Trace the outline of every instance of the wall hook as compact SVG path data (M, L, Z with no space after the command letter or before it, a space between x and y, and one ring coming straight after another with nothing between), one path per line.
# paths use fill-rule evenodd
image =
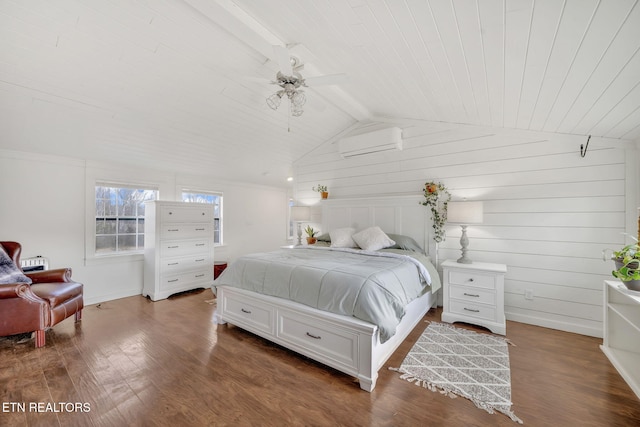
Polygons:
M580 153L582 158L584 158L587 152L588 147L590 138L591 138L591 135L588 135L588 140L587 138L586 146L582 144L581 143L580 149Z

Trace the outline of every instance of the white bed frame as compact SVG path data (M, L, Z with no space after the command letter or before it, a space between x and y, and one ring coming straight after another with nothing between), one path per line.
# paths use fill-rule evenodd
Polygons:
M218 303L216 321L223 324L228 322L326 365L358 378L362 389L371 392L375 387L379 370L432 306L436 305L436 296L429 292L407 306L406 312L393 337L384 343L380 343L377 326L349 316L338 315L279 298L263 295L240 289L220 285L217 289ZM373 225L379 225L385 232L410 236L430 251L427 209L419 205L420 197L401 197L322 200L323 231L349 226L360 229Z

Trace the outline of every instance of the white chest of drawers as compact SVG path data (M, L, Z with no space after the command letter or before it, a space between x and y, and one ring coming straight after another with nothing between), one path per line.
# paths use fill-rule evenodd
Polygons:
M506 335L506 323L504 311L504 276L507 270L505 265L475 262L471 264L461 264L453 260L447 260L442 263L443 273L443 299L444 305L441 320L445 322L452 323L457 321L469 323L485 327L498 334Z
M211 286L213 279L213 253L214 241L213 224L214 214L212 205L191 203L153 201L145 203L145 257L143 294L155 301L166 298L173 294L192 289Z

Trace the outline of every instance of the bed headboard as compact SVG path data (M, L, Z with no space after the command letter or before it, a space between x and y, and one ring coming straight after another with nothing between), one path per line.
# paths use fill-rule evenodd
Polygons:
M434 255L436 251L435 243L431 238L431 223L429 210L421 204L422 196L395 196L371 198L336 199L326 199L321 201L322 211L322 232L328 232L337 228L350 227L361 229L375 225L379 226L385 233L401 234L411 237L424 248L426 253Z

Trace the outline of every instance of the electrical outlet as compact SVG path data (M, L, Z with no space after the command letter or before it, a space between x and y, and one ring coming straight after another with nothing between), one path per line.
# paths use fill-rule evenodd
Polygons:
M524 296L526 300L533 300L533 290L531 289L525 289L525 293Z

